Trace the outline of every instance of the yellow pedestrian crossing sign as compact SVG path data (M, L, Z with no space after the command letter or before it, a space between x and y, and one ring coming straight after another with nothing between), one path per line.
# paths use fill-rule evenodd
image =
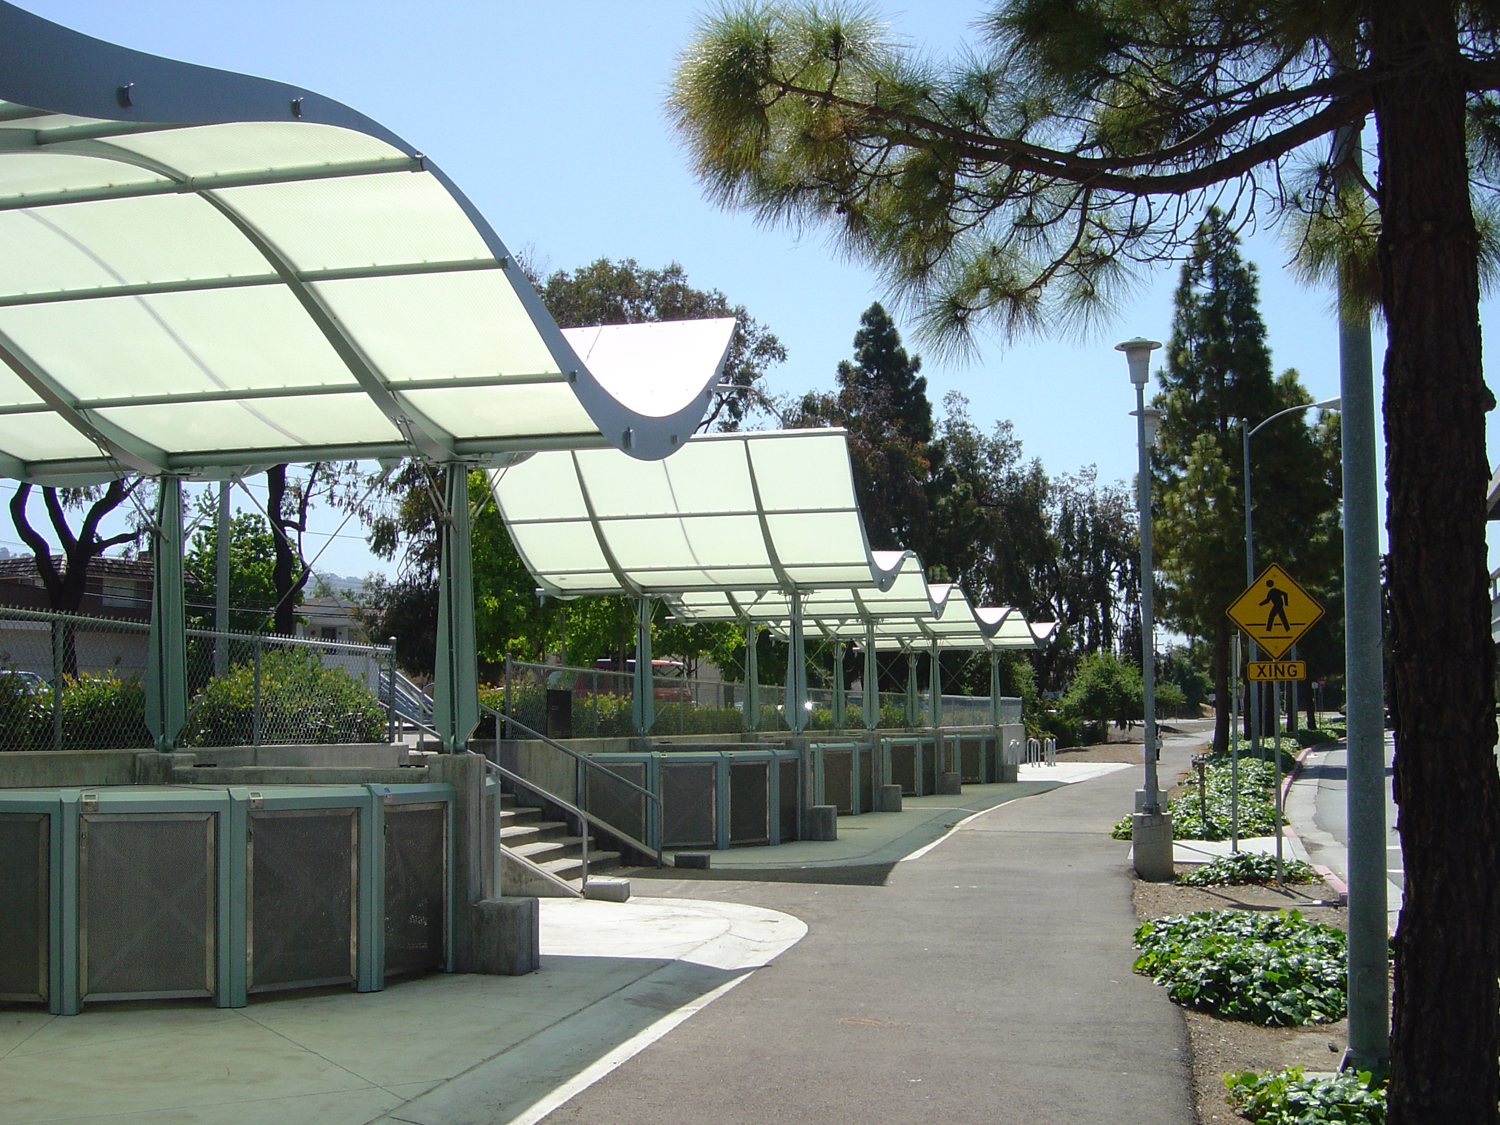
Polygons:
M1279 660L1324 613L1323 608L1277 564L1270 564L1227 610L1228 615L1272 660Z

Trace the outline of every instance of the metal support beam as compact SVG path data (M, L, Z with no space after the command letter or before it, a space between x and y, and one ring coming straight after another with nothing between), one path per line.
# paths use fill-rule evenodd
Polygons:
M995 726L1001 725L1000 651L996 649L991 649L989 654L990 668L990 700L991 724Z
M918 655L914 649L906 648L907 663L906 706L906 724L910 730L918 727L921 719L919 683L918 678Z
M752 621L746 618L744 625L746 643L745 676L745 691L743 705L745 731L754 731L758 729L760 717L760 702L758 666L758 626Z
M652 645L651 628L652 606L651 599L642 597L637 600L637 620L634 671L632 685L632 717L635 734L643 737L649 734L655 721L654 688L652 669Z
M847 704L845 690L845 666L846 644L841 640L834 640L834 676L832 706L832 722L834 729L842 731L845 726L847 714Z
M929 689L930 693L929 705L930 725L935 729L941 729L943 721L941 673L939 644L935 637L930 643Z
M232 526L230 503L230 481L224 481L219 484L215 560L216 568L215 629L221 635L214 640L214 673L216 677L223 677L228 671L229 658L227 633L229 626L229 597Z
M463 753L478 722L477 645L475 632L471 550L472 536L467 465L460 463L444 464L444 511L439 512L440 554L439 595L433 706L433 723L447 753Z
M866 729L872 731L878 728L880 716L879 681L878 670L878 653L876 643L876 627L873 619L867 619L865 623L864 658L864 667L862 678L864 692L863 703L863 715Z
M786 722L793 735L800 734L808 725L806 664L802 599L800 593L794 590L789 599L790 613L785 698Z
M158 751L174 751L187 717L186 639L184 609L184 532L182 518L182 482L176 477L161 477L159 484L159 494L152 545L153 581L145 689L146 724Z

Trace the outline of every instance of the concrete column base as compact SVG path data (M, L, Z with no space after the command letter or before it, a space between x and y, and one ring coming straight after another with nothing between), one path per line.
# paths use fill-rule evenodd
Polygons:
M880 785L876 792L875 812L902 812L902 790L899 784Z
M815 805L805 810L803 839L811 841L833 841L837 839L837 808L833 805Z
M588 899L621 903L628 901L631 894L631 884L629 879L605 877L590 877L584 889L584 897Z
M1144 811L1146 804L1146 790L1143 788L1135 790L1135 803L1134 812L1138 814Z
M1173 831L1171 814L1159 814L1135 813L1132 818L1132 851L1133 865L1140 879L1155 882L1168 882L1174 878L1173 853Z
M946 772L939 775L937 782L937 795L962 795L961 774L954 772Z
M540 968L539 933L539 900L535 898L508 897L477 902L472 908L473 942L473 962L462 967L463 971L489 975L525 975Z

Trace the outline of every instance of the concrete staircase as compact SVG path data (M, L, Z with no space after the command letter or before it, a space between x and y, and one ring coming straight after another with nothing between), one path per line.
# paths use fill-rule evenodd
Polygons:
M506 793L501 796L500 827L501 844L510 854L581 895L583 869L581 839L568 822L544 820L541 808L517 805L514 794ZM594 836L589 836L589 874L591 878L619 869L620 852L597 848ZM558 886L554 894L566 895L567 891ZM546 894L543 890L534 887L529 893Z

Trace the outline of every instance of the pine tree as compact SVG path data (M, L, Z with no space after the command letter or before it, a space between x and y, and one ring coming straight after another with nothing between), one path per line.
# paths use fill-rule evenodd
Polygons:
M1160 448L1154 464L1164 622L1210 644L1215 692L1215 750L1227 748L1230 716L1228 683L1233 626L1223 612L1246 585L1241 432L1280 410L1312 401L1293 371L1274 379L1265 326L1259 311L1256 271L1239 257L1238 240L1222 214L1212 209L1199 229L1192 257L1184 264L1174 302L1173 328L1154 406L1162 411ZM1327 548L1329 513L1337 510L1338 490L1330 471L1330 450L1317 440L1304 415L1293 415L1264 430L1252 442L1252 476L1257 566L1274 559L1290 567L1305 585L1322 585L1334 560Z

